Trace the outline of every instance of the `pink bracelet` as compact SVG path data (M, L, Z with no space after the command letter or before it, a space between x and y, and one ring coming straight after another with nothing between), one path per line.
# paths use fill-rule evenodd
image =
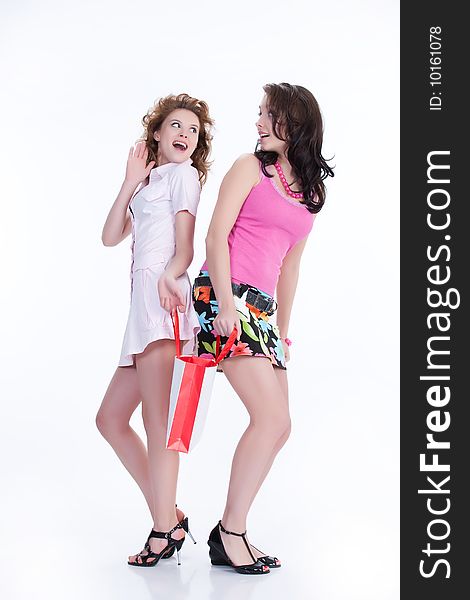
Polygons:
M280 338L289 346L293 345L292 344L292 341L288 338Z

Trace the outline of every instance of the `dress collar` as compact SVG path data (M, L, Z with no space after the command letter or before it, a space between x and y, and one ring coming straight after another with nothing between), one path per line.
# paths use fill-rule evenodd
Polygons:
M154 168L150 171L149 178L150 180L162 178L169 172L176 167L181 164L185 163L192 164L191 158L189 158L181 163L176 163L174 162L166 163L160 166Z

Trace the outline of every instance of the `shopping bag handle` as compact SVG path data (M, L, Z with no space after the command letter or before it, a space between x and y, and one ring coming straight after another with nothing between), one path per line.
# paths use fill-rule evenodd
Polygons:
M220 335L216 335L216 342L215 363L218 364L228 354L232 347L237 337L238 332L236 327L235 327L229 337L221 352L220 349ZM179 318L177 309L173 309L170 313L172 319L175 337L176 352L176 356L179 358L181 355L181 344L179 326Z
M181 355L181 344L179 328L179 320L178 313L177 309L173 309L170 313L172 320L174 330L176 350L176 356L179 358Z
M216 335L216 352L215 363L218 364L223 360L230 351L237 337L238 332L235 326L223 348L220 352L220 335Z

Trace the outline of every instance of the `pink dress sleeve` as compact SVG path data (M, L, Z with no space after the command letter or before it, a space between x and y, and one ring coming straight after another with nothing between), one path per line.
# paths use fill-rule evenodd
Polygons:
M198 173L195 168L187 164L183 164L174 170L172 180L170 184L170 191L174 214L180 211L187 211L196 216L201 191Z

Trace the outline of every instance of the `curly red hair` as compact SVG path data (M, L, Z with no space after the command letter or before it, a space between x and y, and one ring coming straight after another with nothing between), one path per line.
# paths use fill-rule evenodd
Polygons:
M198 172L201 186L206 182L207 174L211 164L208 160L209 155L211 151L211 142L213 138L211 131L214 121L209 115L209 111L207 103L192 97L187 94L183 93L178 95L169 95L158 100L142 119L142 123L144 127L144 132L141 139L145 141L148 152L148 157L147 164L151 161L157 162L158 143L154 138L154 134L161 126L163 122L170 113L177 109L186 109L191 111L198 117L200 125L198 140L196 148L191 157L194 166Z

